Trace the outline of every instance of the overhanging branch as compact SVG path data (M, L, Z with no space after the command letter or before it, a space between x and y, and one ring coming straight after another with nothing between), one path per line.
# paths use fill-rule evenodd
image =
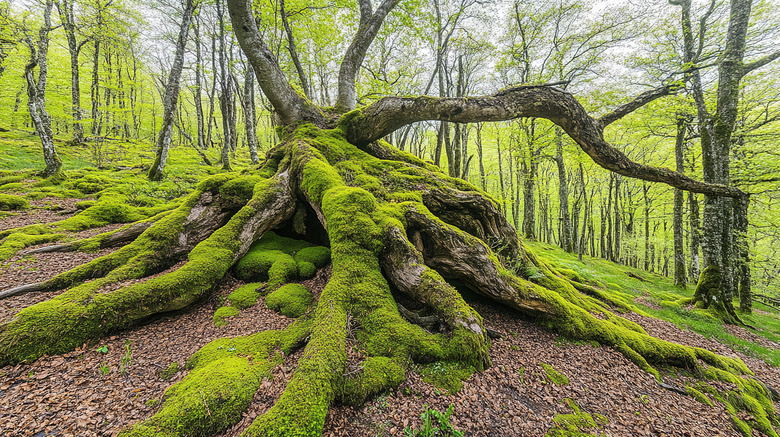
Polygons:
M625 176L655 182L661 182L680 189L714 196L739 197L744 193L737 188L701 182L666 168L655 167L634 162L603 139L603 127L601 122L591 117L573 95L563 90L545 85L512 87L491 96L462 98L405 97L387 97L345 118L343 124L348 141L358 146L364 146L389 134L402 126L418 121L437 120L464 123L507 120L523 117L536 117L548 119L559 126L599 165L606 169Z

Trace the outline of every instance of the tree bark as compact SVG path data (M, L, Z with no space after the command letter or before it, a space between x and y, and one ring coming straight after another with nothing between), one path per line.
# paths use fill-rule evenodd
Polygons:
M674 196L673 222L674 254L674 281L677 286L685 288L687 282L686 267L683 236L683 219L684 193L678 189L674 189ZM675 153L676 171L683 175L684 172L684 160L685 138L688 130L687 127L688 121L683 117L679 117L677 121L677 132L675 146Z
M257 148L258 144L256 132L256 113L254 87L254 73L248 64L245 75L244 90L244 104L245 128L248 148L249 148L251 162L256 165L259 161Z
M80 72L79 55L82 47L86 40L79 44L76 38L76 31L75 18L73 10L73 0L59 0L56 4L67 39L70 58L71 72L71 95L73 126L73 142L79 144L84 142L84 130L82 120L82 114L80 100Z
M188 34L193 14L198 2L194 0L187 0L183 12L173 65L169 73L163 98L163 121L157 137L157 146L156 158L149 171L148 178L154 181L160 181L164 176L164 171L167 161L171 140L172 130L178 102L180 86L180 79L184 61L184 54L188 38Z
M30 59L25 67L25 78L27 83L28 101L28 110L42 144L45 167L42 175L49 177L58 174L63 163L57 153L53 138L53 132L51 126L51 118L46 108L46 91L48 79L48 63L49 33L52 27L51 20L51 13L53 6L53 0L47 0L44 9L44 22L38 33L39 39L35 45L28 34L25 41L30 51ZM39 69L37 79L34 74L35 66Z

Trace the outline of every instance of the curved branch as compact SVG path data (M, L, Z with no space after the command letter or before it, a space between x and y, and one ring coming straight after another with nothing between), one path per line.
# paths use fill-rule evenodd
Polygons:
M368 49L372 43L388 14L401 0L384 0L374 13L369 17L371 6L370 1L360 1L361 18L359 27L352 41L345 54L339 71L338 88L338 94L336 108L345 112L354 109L356 104L356 97L355 82L358 71L366 55Z
M523 117L535 117L548 119L559 126L599 165L606 169L622 175L654 182L661 182L680 189L714 196L737 197L743 194L740 189L695 180L669 169L650 166L635 162L603 140L603 128L601 122L591 117L573 95L565 91L545 85L531 85L507 89L491 96L466 98L400 97L387 97L367 107L343 122L348 142L362 147L409 123L427 120L439 120L463 123L491 121L501 121Z
M276 58L264 43L254 18L251 3L247 0L227 0L228 8L235 35L243 51L249 60L255 72L259 85L277 112L283 124L289 124L301 120L310 121L317 125L321 125L322 116L309 105L293 88L289 83Z

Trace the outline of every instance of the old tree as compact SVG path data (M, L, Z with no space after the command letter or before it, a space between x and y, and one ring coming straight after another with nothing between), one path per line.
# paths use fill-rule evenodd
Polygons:
M24 310L0 326L0 364L16 363L71 350L87 341L136 324L154 314L181 309L201 299L271 230L284 229L305 239L330 246L332 274L314 307L285 329L211 342L188 360L189 374L167 392L164 404L155 415L125 431L123 435L211 435L237 422L270 368L293 349L305 348L292 378L273 408L253 421L247 435L320 435L330 405L336 402L356 403L402 382L411 362L448 361L483 369L489 366L490 335L481 316L466 303L453 283L526 314L547 327L569 337L597 341L618 350L643 369L658 376L657 365L691 369L705 378L731 382L741 390L751 413L763 419L762 430L771 434L778 421L772 406L773 391L755 378L740 360L654 338L637 325L609 311L614 303L599 289L577 282L575 275L548 266L526 250L494 200L475 187L383 142L381 138L410 123L426 120L466 123L540 116L557 124L598 164L617 173L711 196L739 198L741 191L722 185L700 182L670 170L635 163L603 140L603 128L645 104L675 91L671 84L644 93L600 118L591 117L573 95L552 85L525 85L506 89L490 96L466 98L388 97L356 110L356 77L370 45L398 0L384 0L375 9L370 0L359 0L360 23L340 66L336 108L319 108L296 91L264 42L249 0L228 0L228 8L236 38L254 70L259 85L278 116L283 141L267 154L265 162L247 172L222 174L205 180L175 211L129 226L117 239L135 238L121 249L41 283L8 291L68 289L65 293ZM284 264L273 263L266 292L285 282ZM363 353L357 371L348 371L348 349L354 347Z

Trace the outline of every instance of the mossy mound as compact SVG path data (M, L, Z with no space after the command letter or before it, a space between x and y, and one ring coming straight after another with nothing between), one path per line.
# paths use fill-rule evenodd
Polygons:
M23 197L18 196L14 195L4 194L0 194L0 210L17 210L26 209L30 207L29 202Z
M218 309L215 313L213 317L214 325L217 327L222 327L227 323L226 319L238 315L239 309L235 307L231 306L223 306Z
M22 183L8 183L6 184L0 185L0 192L8 192L10 191L19 192L23 190L24 186Z
M299 284L286 284L267 296L266 301L266 305L271 309L275 310L288 317L297 318L304 314L312 302L312 295L306 288Z
M228 297L229 302L230 300L231 305L239 309L244 309L253 306L259 298L261 294L259 290L263 287L264 283L250 283L235 289Z
M248 252L236 265L234 269L237 277L245 281L267 281L270 288L274 288L285 283L301 278L306 279L313 277L317 269L327 264L330 260L330 248L319 246L315 246L305 241L280 236L273 232L266 232L263 237L252 246Z
M544 437L591 437L595 435L584 431L586 430L598 429L610 422L605 416L597 414L595 421L591 414L583 411L574 400L567 398L563 402L574 411L572 414L560 414L555 416L553 420L555 425Z

